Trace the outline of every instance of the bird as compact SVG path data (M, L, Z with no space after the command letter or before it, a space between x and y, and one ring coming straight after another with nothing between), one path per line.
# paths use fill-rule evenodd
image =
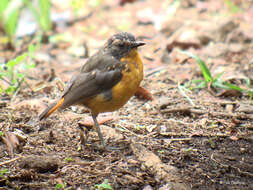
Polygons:
M79 70L78 74L74 74L66 86L60 98L49 105L39 116L39 120L46 118L57 110L66 108L72 105L79 105L87 107L90 111L94 124L96 130L101 143L104 148L106 147L97 119L97 117L100 113L116 111L126 104L127 102L137 91L143 78L143 63L140 55L138 52L138 47L145 45L146 43L142 41L138 41L133 34L126 32L122 32L112 35L100 49L86 61L86 62Z

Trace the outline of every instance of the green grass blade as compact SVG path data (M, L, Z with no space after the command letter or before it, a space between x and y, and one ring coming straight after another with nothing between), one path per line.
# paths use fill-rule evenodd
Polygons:
M251 85L251 81L250 78L246 77L244 79L246 83L246 85L249 89Z
M220 73L215 76L213 83L214 82L218 80L220 80L221 76L225 73L223 72Z
M244 90L238 86L231 84L227 82L223 82L224 85L228 87L228 88L232 90L236 90L242 92L244 92Z
M231 89L222 82L224 81L218 80L217 80L213 82L212 85L214 88L228 89Z
M50 31L52 29L51 14L50 15L51 9L51 5L50 0L39 0L38 3L38 7L35 7L30 0L24 0L25 3L28 8L29 6L29 8L35 17L37 22L39 23L42 30L45 31Z
M94 186L96 190L113 190L113 189L109 183L107 179L105 179L103 183L99 184L98 184Z
M234 4L231 0L224 0L225 3L229 8L232 13L236 13L240 11L240 8Z
M8 64L7 62L6 67L13 67L18 64L22 62L28 55L29 54L25 53L21 55L12 60L8 61Z
M197 85L192 88L194 89L201 89L207 87L207 83L203 80L200 82L195 84Z
M39 24L40 18L40 16L38 12L34 6L33 5L31 1L29 0L24 0L25 5L29 8Z
M40 20L40 24L44 32L45 31L50 31L52 27L50 11L51 11L51 5L50 0L39 0L39 4Z
M184 54L196 60L201 70L203 76L206 82L212 82L214 80L212 76L210 71L203 60L202 60L197 56L193 54L190 52L179 50L179 52Z
M236 85L234 85L230 83L219 80L218 80L214 82L213 81L212 86L216 88L220 88L228 90L234 90L242 92L245 92L245 90Z
M4 9L2 15L2 20L5 32L7 34L11 41L13 41L13 38L15 34L18 22L19 17L20 9L21 8L23 4L23 0L11 0L13 1L9 1L8 5ZM6 5L4 5L0 7L4 7Z
M3 87L0 85L0 93L1 95L4 91Z
M9 2L9 0L1 0L0 3L0 15L1 21L3 19L2 16L4 12L4 11L7 7Z

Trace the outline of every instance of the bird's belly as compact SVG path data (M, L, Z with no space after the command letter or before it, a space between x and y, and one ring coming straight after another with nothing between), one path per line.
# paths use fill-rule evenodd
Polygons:
M131 66L129 67L130 71L125 71L124 70L122 79L109 91L111 92L102 93L92 98L89 102L87 106L88 107L92 110L92 112L96 114L104 112L109 112L114 111L122 107L135 93L138 89L141 81L142 81L143 77L143 71L135 68L135 66Z

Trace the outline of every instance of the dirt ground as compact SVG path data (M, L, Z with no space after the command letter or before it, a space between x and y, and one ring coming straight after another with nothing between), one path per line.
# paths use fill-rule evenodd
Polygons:
M199 190L253 190L253 107L252 98L246 94L222 89L204 88L193 90L186 90L179 87L194 79L203 79L196 61L179 52L178 48L192 52L205 61L214 76L223 72L222 79L246 89L245 78L252 82L253 70L252 22L253 9L250 3L234 2L240 9L238 13L232 13L229 6L218 1L185 1L178 5L170 1L138 1L121 6L116 2L107 0L97 7L84 9L84 16L93 11L92 15L70 26L57 26L53 35L63 35L66 40L45 44L41 44L34 57L36 67L29 72L26 82L14 97L3 95L0 102L0 126L5 135L0 142L0 170L8 169L5 173L0 174L0 189L96 189L95 185L102 184L106 179L113 189L174 190L194 189ZM140 49L145 69L145 78L141 85L152 94L153 101L133 97L121 110L111 113L101 114L98 119L101 124L101 130L110 146L122 147L122 150L108 151L88 145L84 146L80 142L87 132L89 141L99 144L98 136L91 126L92 122L89 112L86 108L74 106L53 114L45 120L39 122L37 117L46 106L61 94L61 81L67 81L87 59L86 54L91 55L101 47L109 36L121 30L129 31L148 44ZM64 12L66 6L57 4L56 13ZM1 56L8 59L8 50L2 50ZM80 127L85 130L85 134L81 133Z

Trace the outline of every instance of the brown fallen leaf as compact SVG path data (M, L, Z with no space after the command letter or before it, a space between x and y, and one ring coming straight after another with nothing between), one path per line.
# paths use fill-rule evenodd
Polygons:
M22 168L35 170L35 171L40 173L53 172L57 170L60 163L58 159L58 158L50 156L41 156L31 155L33 156L24 157L20 162L19 166Z
M230 136L229 138L234 141L238 141L240 139L238 137L234 136Z
M236 108L236 111L241 112L243 112L249 114L253 114L253 104L252 106L251 102L241 102L237 103L240 105Z
M173 48L178 47L183 50L191 48L191 47L195 49L200 49L201 45L197 43L191 42L187 42L173 41L173 42L167 45L167 47L166 47L168 52L171 52Z
M238 97L242 96L242 92L238 91L239 90L228 89L230 90L225 90L215 96L219 97Z
M146 89L142 87L139 87L136 93L135 92L135 96L139 99L149 100L152 101L153 99L153 98L150 92Z
M56 178L55 181L57 184L64 184L63 179L61 178Z
M122 6L127 3L132 3L136 1L137 0L120 0L120 5Z
M15 156L14 155L14 150L15 152L16 148L17 150L20 144L19 140L16 135L10 132L5 132L5 137L2 137L3 140L7 147L8 152L11 157Z
M80 126L93 127L94 125L93 119L90 117L84 117L84 119L78 123ZM101 115L101 116L99 115L97 119L99 124L100 125L105 123L111 120L115 120L115 118L111 115L105 116Z

